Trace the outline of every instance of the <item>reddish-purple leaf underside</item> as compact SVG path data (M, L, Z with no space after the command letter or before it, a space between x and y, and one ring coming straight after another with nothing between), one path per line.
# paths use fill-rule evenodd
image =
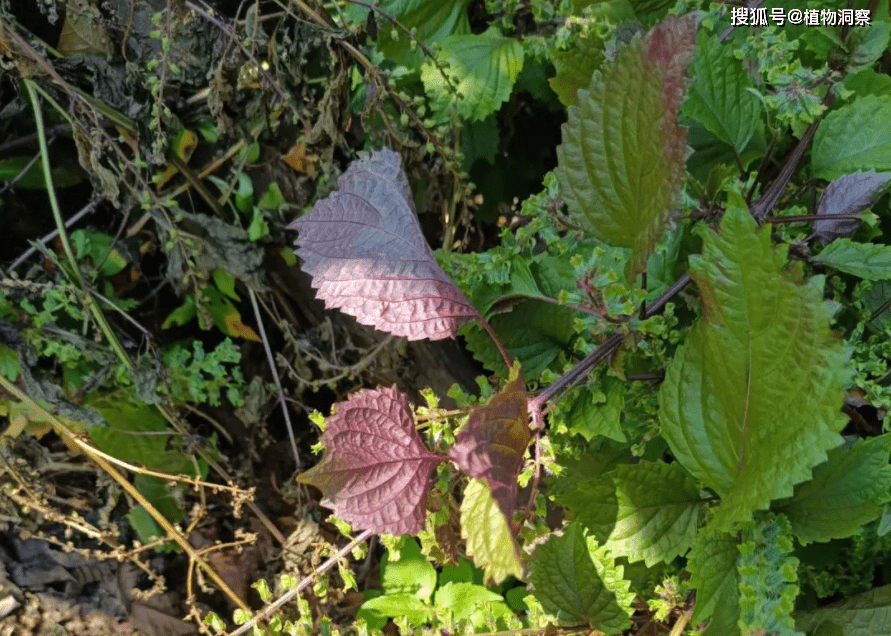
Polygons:
M509 523L516 507L517 479L522 463L524 453L532 437L527 409L527 397L522 379L517 378L506 385L502 391L495 395L484 405L473 410L466 424L457 434L449 456L462 470L472 477L485 478L489 484L493 496Z
M418 434L405 396L394 387L372 390L365 390L336 405L336 413L327 420L327 430L321 438L327 451L319 464L298 476L296 480L318 487L324 495L323 503L334 510L337 515L358 529L370 529L377 533L402 534L416 534L423 528L425 509L424 505L432 469L444 459L428 450Z
M413 205L410 187L396 151L385 149L352 163L340 180L338 190L316 204L310 212L288 226L299 231L296 253L303 259L303 269L311 275L319 297L330 307L337 308L353 316L361 323L412 340L426 338L433 340L454 336L461 324L480 315L438 265L422 234Z
M829 184L824 191L817 209L817 215L826 216L826 220L818 220L813 223L814 235L824 246L837 238L846 238L852 236L862 224L860 219L843 219L833 218L833 215L853 215L865 210L874 204L887 188L891 173L861 172L841 177Z

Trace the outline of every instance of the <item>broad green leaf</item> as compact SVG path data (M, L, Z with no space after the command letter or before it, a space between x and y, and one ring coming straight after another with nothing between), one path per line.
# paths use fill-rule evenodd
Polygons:
M613 378L608 378L601 391L595 391L594 387L588 385L580 388L572 400L564 398L557 405L571 433L581 434L588 442L600 435L621 442L626 442L626 437L621 427L620 419L624 404L625 384Z
M556 617L561 625L576 625L587 623L596 629L609 634L620 634L629 624L629 617L632 612L631 604L634 595L628 593L628 582L623 579L623 568L614 564L592 538L586 536L581 524L575 522L564 528L562 535L550 537L546 543L538 547L533 557L531 579L534 586L534 594L545 610Z
M793 548L788 520L779 516L752 525L742 533L742 542L739 546L739 558L737 562L740 616L739 623L743 636L759 636L763 634L778 636L805 636L795 630L791 614L799 589L797 583L798 559L791 556Z
M815 133L811 157L811 170L815 177L831 181L847 174L864 171L891 172L891 128L886 123L891 120L891 95L877 96L868 95L857 99L828 114Z
M834 241L830 244L818 255L813 257L813 261L823 264L870 281L891 280L891 246L882 244L864 243L856 242L846 238L842 238Z
M18 353L16 350L8 347L4 344L0 342L0 374L12 382L15 382L21 370Z
M886 585L819 609L795 613L796 628L813 636L872 636L889 633L889 625L891 625L891 585Z
M501 338L509 353L520 362L526 379L530 381L542 373L561 352L566 351L575 334L574 323L575 312L567 308L539 301L530 301L519 302L511 312L493 316L489 321ZM508 370L490 337L476 323L470 323L461 330L474 357L482 362L487 368L503 377L507 376Z
M683 18L669 17L643 38L637 38L617 52L615 59L596 72L587 90L579 92L577 104L569 109L569 118L563 129L563 142L558 149L557 175L571 216L599 239L634 250L630 270L633 275L644 270L647 258L665 227L685 178L686 132L677 122L677 112L683 97L687 62L694 48L694 23L691 14Z
M366 601L361 607L357 616L359 618L363 618L372 625L379 625L378 630L386 623L386 618L393 618L406 617L411 624L418 625L429 621L433 611L431 607L410 594L386 594Z
M746 148L760 121L761 105L759 99L747 89L755 85L743 66L743 61L735 56L732 45L722 45L718 38L701 32L695 57L691 67L695 79L689 90L689 96L682 109L686 115L700 122L717 137L734 148L738 156Z
M738 601L738 582L736 564L739 555L737 539L732 535L725 533L714 533L703 531L698 535L688 556L687 569L691 574L690 584L696 591L696 600L692 623L697 624L711 618L710 627L727 636L732 632L738 633L737 623L739 610Z
M604 41L590 33L581 38L569 49L565 51L555 51L550 54L556 70L556 75L549 80L550 85L563 104L568 107L577 104L577 92L588 87L593 74L602 65L604 58Z
M593 530L597 539L614 556L625 556L631 562L644 560L648 567L659 562L669 562L689 549L694 540L699 512L702 502L697 485L678 463L668 464L644 461L633 465L623 464L602 479L611 484L613 495L606 497L600 496L583 503L579 497L574 498L580 511L579 519Z
M877 72L870 68L866 68L853 75L848 75L844 80L844 88L854 91L854 99L861 98L868 95L882 96L891 94L891 76Z
M488 483L483 479L471 479L466 486L461 507L461 533L466 542L467 554L473 558L475 564L484 570L487 581L499 583L509 576L521 578L523 574L523 566L518 547L505 518L491 492Z
M383 12L394 18L408 30L413 30L419 40L429 46L453 35L462 35L471 32L467 12L471 0L444 0L440 2L431 2L427 0L382 0L380 7ZM401 29L397 29L389 22L381 20L378 47L391 60L411 67L416 66L422 55L420 48L415 49L411 44L411 38Z
M439 612L451 611L454 620L463 620L469 618L480 605L488 605L497 607L503 613L511 614L510 610L504 603L503 597L483 586L465 582L449 582L437 589L434 605Z
M510 96L511 90L523 66L523 46L515 39L501 36L499 30L493 27L481 35L454 35L442 41L436 55L439 65L428 63L422 68L421 77L427 92L431 97L439 112L445 112L449 104L456 103L458 112L463 117L470 120L482 120L497 111ZM458 94L456 96L443 75L443 67Z
M820 542L852 536L860 531L861 527L879 517L882 512L883 505L891 499L891 466L888 461L891 450L891 433L882 436L859 440L848 450L837 448L830 451L828 461L815 468L811 480L797 486L792 499L777 503L775 510L786 515L792 525L793 532L801 543Z
M426 603L430 601L436 587L437 575L435 568L430 564L422 554L416 540L407 537L397 560L391 560L388 551L381 563L381 586L388 595L399 594L408 594Z
M794 485L810 478L812 468L826 460L826 452L839 445L846 420L840 411L849 374L846 350L830 331L830 305L823 301L823 279L819 276L800 286L784 270L785 250L772 247L769 231L759 231L741 196L732 194L719 231L706 231L703 257L690 257L691 273L701 293L704 318L695 324L669 366L659 396L662 431L675 457L693 476L720 495L722 501L712 518L717 530L727 529L733 522L749 519L755 510L766 508L772 499L791 496Z

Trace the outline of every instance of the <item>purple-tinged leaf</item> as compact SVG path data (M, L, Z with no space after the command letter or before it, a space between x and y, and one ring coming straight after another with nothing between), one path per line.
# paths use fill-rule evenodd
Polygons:
M303 259L303 269L313 277L313 286L329 308L337 308L353 316L361 323L412 340L427 338L434 340L454 336L459 326L470 319L479 318L478 312L438 265L422 234L412 202L411 191L397 152L385 149L352 163L340 181L338 190L316 204L311 212L292 223L288 228L299 230L296 253Z
M827 216L827 220L820 220L813 223L814 235L824 246L838 238L847 238L853 235L860 226L862 221L858 219L833 219L833 215L854 215L872 206L885 191L891 178L889 173L861 172L841 177L829 184L824 191L817 209L817 215Z
M527 397L522 380L518 377L507 384L502 391L495 395L484 405L473 410L466 424L457 434L449 456L465 473L476 478L485 478L490 487L492 495L509 523L516 506L517 480L524 453L531 439L531 433L527 408Z
M321 438L327 452L319 464L298 476L296 480L318 487L324 495L323 505L333 508L337 515L358 529L370 529L377 533L402 534L417 534L423 527L425 498L428 491L431 469L444 459L427 449L417 432L405 395L394 388L365 390L336 405L336 413L326 420L328 428Z
M677 115L688 79L687 67L695 49L696 18L669 16L642 38L637 38L617 50L614 60L604 64L594 74L587 89L578 92L575 105L569 108L567 122L562 126L563 142L558 148L558 167L555 171L571 217L598 239L633 250L629 268L633 276L645 270L647 260L667 225L685 179L686 129L679 124Z

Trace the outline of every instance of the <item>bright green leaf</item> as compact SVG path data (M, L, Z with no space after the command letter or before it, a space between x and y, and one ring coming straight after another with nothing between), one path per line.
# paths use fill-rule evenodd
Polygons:
M121 272L128 263L127 257L116 244L115 238L102 232L81 229L71 232L71 244L79 260L89 259L94 267L98 267L103 276L113 276Z
M523 567L518 547L509 527L508 523L491 493L488 483L483 479L471 479L466 486L461 507L461 533L466 542L467 554L473 558L475 564L484 570L487 580L499 583L508 576L519 578L523 576Z
M777 498L791 496L794 485L810 478L812 468L826 460L826 452L842 442L838 433L847 421L840 411L850 373L845 349L830 331L830 305L823 301L823 279L818 276L801 286L783 271L786 250L772 247L769 231L759 231L740 196L732 194L719 231L706 231L703 257L690 257L691 272L702 297L704 318L695 324L668 368L659 396L662 431L675 457L691 474L722 497L713 520L719 530L727 529L732 522L745 520Z
M588 441L599 435L621 442L626 442L626 437L621 427L620 419L624 404L624 398L625 386L619 381L609 377L602 388L605 395L605 401L595 399L593 386L585 386L580 389L574 399L570 401L564 398L557 406L563 413L570 431L581 435Z
M737 623L739 610L738 603L738 585L736 565L739 554L737 540L732 534L703 532L699 533L689 555L687 568L691 575L690 584L696 591L696 600L692 622L697 624L711 618L710 627L719 628L719 633L725 629L724 636L730 636L731 632L738 633Z
M613 521L614 526L605 544L612 555L627 557L631 562L644 560L648 567L658 562L670 562L675 556L682 555L689 549L695 536L699 510L702 503L697 485L678 463L669 464L643 461L637 464L618 466L615 472L610 475L615 485L617 505L616 515Z
M196 315L196 308L193 295L189 294L184 297L182 304L171 312L163 322L160 329L168 329L173 326L182 326L189 323Z
M264 213L260 207L254 207L251 221L248 228L248 236L251 241L256 241L264 237L269 235L269 227L266 221Z
M491 28L481 35L454 35L442 41L436 55L439 65L428 63L423 67L421 75L425 88L440 112L445 112L449 104L456 102L458 113L468 120L482 120L498 110L510 96L511 90L523 66L523 47L516 39L502 37L497 28ZM441 67L444 67L458 95L457 97L443 76Z
M399 559L394 561L390 560L389 553L384 557L381 566L381 585L388 595L401 594L408 594L426 603L430 601L436 586L437 574L434 568L422 554L417 542L411 538L407 538L400 552Z
M606 555L604 548L598 548L594 540L586 535L580 523L572 523L564 529L562 535L552 537L537 549L533 557L531 579L534 586L534 594L545 610L555 616L562 625L577 625L585 623L608 634L619 634L629 625L633 595L628 593L628 582L623 580L623 568L615 565Z
M732 45L722 45L716 36L707 35L702 31L698 39L698 45L692 68L695 79L689 90L689 96L682 109L683 113L701 123L717 137L734 148L737 154L741 154L748 144L760 121L761 104L758 98L746 89L755 85L743 66L743 61L735 56Z
M812 257L813 261L823 264L870 281L891 280L891 246L883 244L863 243L856 242L846 238L841 238L831 242L819 255Z
M891 119L891 96L874 96L870 95L856 99L827 115L815 133L811 157L811 169L815 177L831 181L848 174L866 171L891 172L891 126L886 125Z
M271 183L256 205L260 208L266 210L278 210L285 202L284 196L277 183Z
M785 514L791 523L793 532L801 543L820 542L852 536L860 531L861 527L879 517L883 506L891 497L891 466L888 461L891 450L891 433L880 436L859 440L848 450L837 448L830 451L828 461L815 468L811 480L797 486L791 499L778 503L775 509Z
M689 14L683 18L669 17L643 38L637 38L617 52L615 59L596 72L587 90L579 92L577 104L569 109L569 118L563 129L563 142L558 149L558 167L555 171L571 216L598 238L633 250L634 255L630 264L631 274L637 274L645 268L646 260L664 230L685 178L686 130L677 123L677 110L683 98L687 62L694 47L694 22Z
M423 624L430 619L432 611L430 607L414 596L407 594L387 594L366 601L361 607L356 618L363 618L371 625L379 625L378 629L386 623L386 618L390 617L394 618L403 617L407 618L410 624L417 625Z
M465 582L450 582L437 589L434 606L441 612L451 611L455 620L462 620L468 618L479 605L501 604L510 613L509 609L504 604L502 596L490 590L483 586Z
M221 268L217 268L212 271L212 275L214 283L218 290L228 297L236 301L241 300L235 291L235 279L225 270Z
M253 196L253 183L249 176L244 173L239 173L238 178L238 187L235 193L235 203L236 207L241 213L246 214L252 211L254 207Z

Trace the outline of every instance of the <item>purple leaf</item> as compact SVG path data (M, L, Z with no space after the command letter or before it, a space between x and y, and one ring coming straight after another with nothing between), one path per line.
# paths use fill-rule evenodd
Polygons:
M838 238L851 237L861 225L861 219L832 219L832 215L853 215L872 206L884 192L891 177L890 173L862 172L841 177L828 185L824 191L817 209L817 214L829 217L825 220L820 220L813 223L814 235L824 246Z
M417 534L423 527L425 498L428 491L431 469L444 459L428 450L418 434L405 396L394 387L372 390L365 390L336 405L336 413L326 420L328 427L321 440L326 447L326 454L316 466L298 476L296 480L318 487L324 495L323 504L334 509L337 515L358 529L370 529L377 533L402 534Z
M410 187L396 151L384 149L353 163L341 178L338 190L316 204L313 210L291 224L289 228L299 230L297 254L303 259L303 269L313 277L313 285L328 307L338 308L354 317L361 323L412 340L424 338L435 340L454 336L460 324L480 316L476 310L438 265L422 234L413 206Z
M484 405L473 410L466 425L460 430L448 455L462 470L472 477L485 478L490 487L492 495L509 523L516 506L517 479L522 463L523 455L531 439L527 406L527 397L522 380L517 378L507 384L501 392L495 395Z

